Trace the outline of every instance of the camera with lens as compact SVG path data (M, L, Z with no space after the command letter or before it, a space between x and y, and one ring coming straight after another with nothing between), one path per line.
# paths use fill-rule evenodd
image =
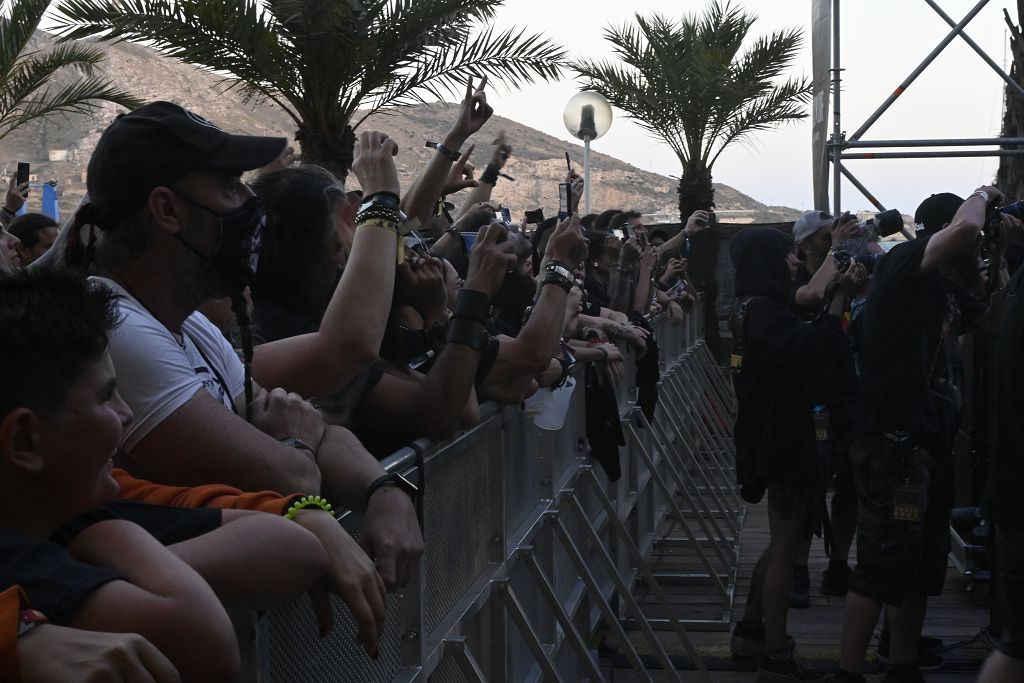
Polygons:
M865 268L866 274L870 276L873 272L875 266L882 255L869 253L865 254L858 254L855 256L844 250L837 250L833 252L833 258L836 264L836 270L840 273L846 273L854 263L861 263Z
M902 215L898 209L891 209L877 213L874 217L860 222L857 226L861 231L872 230L878 237L886 237L894 234L898 232L904 227Z

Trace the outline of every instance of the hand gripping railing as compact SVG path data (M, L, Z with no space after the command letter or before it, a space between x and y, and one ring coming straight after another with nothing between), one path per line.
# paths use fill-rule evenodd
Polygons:
M355 624L346 608L335 598L336 629L328 639L319 639L308 603L300 600L266 614L260 621L257 667L260 681L550 681L605 680L592 642L600 631L643 680L654 680L646 667L660 667L659 679L681 680L675 666L684 658L708 681L710 676L687 634L687 628L726 628L730 618L742 507L735 493L731 430L733 397L728 379L713 362L700 337L699 323L689 315L681 325L670 325L664 317L654 321L661 370L660 397L653 422L635 406L636 388L632 371L616 392L627 444L621 451L623 477L614 484L591 462L586 448L582 372L562 431L541 431L515 406L484 405L480 425L441 445L420 440L386 458L385 468L415 477L417 454L423 454L425 549L416 579L400 593L389 596L379 659L371 661L355 642ZM721 619L695 619L676 612L665 587L699 582L713 587L721 605ZM689 547L702 570L681 576L655 572L650 555L674 547ZM341 522L356 535L360 516L348 513ZM667 514L682 537L660 533ZM678 644L655 636L656 628L674 630ZM633 594L639 582L647 595L640 601ZM631 371L633 352L623 351Z

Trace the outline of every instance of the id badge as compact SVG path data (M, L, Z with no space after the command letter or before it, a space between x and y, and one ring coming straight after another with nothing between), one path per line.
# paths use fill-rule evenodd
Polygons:
M893 500L893 520L907 522L921 522L923 517L924 502L924 494L923 490L911 488L896 488Z

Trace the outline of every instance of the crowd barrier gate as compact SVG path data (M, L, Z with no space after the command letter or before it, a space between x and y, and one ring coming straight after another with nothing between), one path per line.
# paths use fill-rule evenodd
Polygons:
M711 678L687 635L687 630L729 628L744 506L736 493L732 436L733 397L730 378L715 362L704 342L699 315L673 327L663 316L654 320L661 373L658 405L651 423L637 407L633 353L624 348L626 375L616 392L626 443L621 450L622 478L613 484L587 454L582 373L573 396L565 426L559 431L540 430L515 406L483 405L481 424L440 445L420 440L386 458L385 467L415 479L417 456L423 456L425 549L416 579L401 592L389 597L379 659L372 661L355 641L356 627L346 607L334 597L335 629L328 639L319 639L308 599L299 600L261 616L257 628L255 675L260 682L325 681L459 682L464 681L604 681L593 639L599 625L642 680L653 680L645 666L655 666L672 680L681 680L655 629L674 629L687 656L705 681ZM720 619L692 619L674 614L662 585L711 584L722 601ZM672 575L651 571L648 556L674 546L692 548L703 571ZM681 536L659 537L659 526L668 514ZM341 521L356 536L360 517L350 512ZM642 581L648 594L641 606L633 595L633 588ZM642 656L633 642L645 642L649 656Z

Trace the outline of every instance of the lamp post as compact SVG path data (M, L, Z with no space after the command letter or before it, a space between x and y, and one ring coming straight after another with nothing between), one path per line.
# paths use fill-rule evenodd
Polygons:
M563 115L563 121L569 133L584 142L584 213L591 213L590 188L590 142L603 136L609 130L612 120L612 109L603 95L592 91L583 91L574 96L566 105Z

